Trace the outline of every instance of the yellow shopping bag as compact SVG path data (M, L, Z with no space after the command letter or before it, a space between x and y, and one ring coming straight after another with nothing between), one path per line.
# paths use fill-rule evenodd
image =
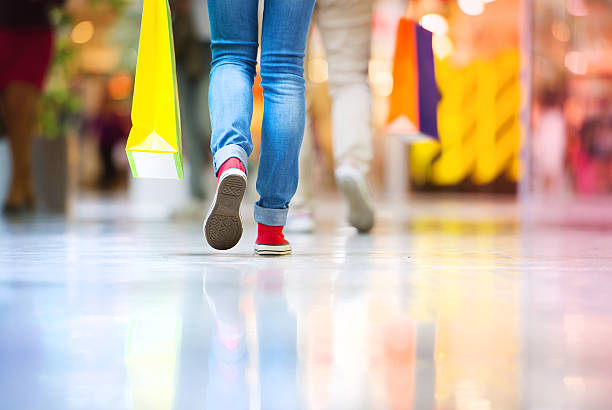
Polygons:
M166 0L144 0L132 110L131 116L133 125L127 141L126 151L134 177L183 179L181 135L180 122L170 10Z

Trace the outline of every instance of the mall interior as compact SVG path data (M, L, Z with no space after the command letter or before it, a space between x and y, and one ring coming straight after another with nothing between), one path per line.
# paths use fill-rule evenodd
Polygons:
M249 180L241 211L245 231L236 247L222 252L208 246L201 228L217 185L212 166L208 96L211 34L204 0L170 0L184 159L184 179L133 178L127 153L144 0L68 0L50 12L54 51L31 123L36 130L30 146L33 203L0 216L0 410L136 409L375 410L612 409L612 69L612 1L601 0L373 0L367 80L371 94L372 157L367 179L375 214L374 229L364 234L347 222L347 204L334 178L334 129L329 78L333 68L323 29L312 23L305 61L310 165L300 171L301 181L310 180L309 220L291 207L285 233L294 248L291 256L265 257L254 255L256 180L264 106L259 74L254 81L251 132L255 148L248 162ZM438 135L426 135L408 119L405 81L416 63L406 57L401 20L429 30L439 99L436 107ZM8 117L0 124L0 199L9 198L15 171ZM38 50L25 48L26 60L38 65ZM11 65L10 57L0 49L0 66ZM315 13L324 13L325 0L316 1ZM327 0L335 5L369 0Z

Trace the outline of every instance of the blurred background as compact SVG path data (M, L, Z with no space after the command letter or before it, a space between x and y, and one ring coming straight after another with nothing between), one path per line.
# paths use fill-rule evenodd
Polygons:
M376 200L378 222L372 235L360 235L338 225L340 210L334 179L327 59L319 32L311 32L306 71L316 162L313 172L318 192L320 228L315 235L292 235L296 256L276 259L250 258L254 234L250 206L257 194L250 186L245 238L233 252L218 254L203 245L200 222L215 186L208 145L210 130L207 101L210 37L204 0L171 0L185 159L184 181L132 179L126 153L143 0L69 0L52 14L56 49L39 103L31 164L37 212L58 216L0 221L0 409L175 409L208 408L249 408L239 401L247 396L256 409L303 407L273 405L257 399L290 396L302 386L311 409L394 409L612 409L611 345L612 153L612 1L606 0L376 0L372 23L373 37L369 76L373 97L374 159L369 180ZM408 16L433 32L433 48L441 100L438 109L440 139L415 142L388 133L394 83L393 68L398 21ZM11 172L11 155L5 129L0 124L0 198L6 198ZM262 90L255 82L252 132L256 147L249 166L256 170L263 104ZM211 391L227 392L228 406ZM2 6L24 0L0 0ZM523 224L530 217L540 225Z
M531 200L581 201L607 197L612 191L612 24L612 4L605 0L544 0L536 2L516 0L417 0L407 3L402 0L378 0L375 5L369 77L373 93L373 121L375 133L375 158L371 175L372 187L378 196L402 198L410 194L438 192L479 193ZM181 98L184 129L203 143L185 142L187 179L180 182L132 180L123 147L130 127L130 112L142 0L68 0L64 8L53 13L56 41L55 53L41 101L34 149L33 173L39 210L87 215L91 208L121 201L132 204L134 216L158 218L189 213L189 203L206 200L214 185L206 140L209 127L206 104L184 102L206 102L208 47L205 7L194 6L188 1L171 1L175 19L189 18L191 30L175 30L179 71L179 88L190 90L190 95ZM433 43L438 83L442 97L439 106L440 141L427 141L411 144L385 133L394 83L392 72L398 20L404 15L414 19L434 34ZM314 170L318 185L329 191L334 191L329 97L327 93L327 63L321 40L315 31L312 35L307 69L318 167ZM0 196L4 198L11 170L7 138L0 138ZM253 136L257 141L262 115L261 89L256 85ZM403 172L397 173L385 166L399 163ZM164 201L156 204L155 197L162 191ZM181 84L182 80L193 83L188 88ZM254 167L259 155L250 157ZM188 153L197 151L200 159Z

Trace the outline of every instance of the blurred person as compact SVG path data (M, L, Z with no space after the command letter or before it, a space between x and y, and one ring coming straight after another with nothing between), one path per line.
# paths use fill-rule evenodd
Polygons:
M572 150L572 160L576 174L575 181L576 187L579 192L589 194L595 194L609 192L612 187L612 112L607 108L608 104L604 99L598 113L586 119L579 130L579 137Z
M180 102L182 129L185 145L185 151L190 168L189 182L191 202L174 213L174 217L202 217L203 202L207 198L203 176L203 168L207 165L208 151L206 147L209 143L211 134L208 101L208 91L211 59L210 36L210 31L206 1L202 0L170 0L173 18L173 30L176 61L178 90Z
M321 34L327 54L330 94L332 101L332 132L336 182L347 202L349 210L348 222L360 232L369 232L374 224L374 212L366 182L366 178L372 158L371 103L371 93L368 81L368 70L371 41L372 0L318 0L313 17L313 23ZM309 117L300 160L300 182L287 228L291 231L310 232L314 229L313 210L313 136Z
M539 109L533 135L533 153L534 181L537 189L547 193L557 193L563 188L566 151L566 139L565 118L563 114L561 100L557 92L553 89L547 89L542 94L540 101Z
M304 55L308 30L314 6L314 0L266 0L263 14L260 64L264 103L260 157L257 184L260 200L255 204L254 217L259 226L255 247L256 253L262 255L283 255L291 253L291 246L283 235L289 204L298 186L298 159L305 126L305 87L303 75ZM224 250L235 246L243 232L239 209L246 187L246 172L248 159L253 149L250 130L253 107L253 84L256 71L258 48L258 0L208 0L212 39L212 64L209 97L212 131L211 144L215 174L219 179L215 196L204 225L205 238L213 248Z
M6 124L12 159L12 174L10 186L2 211L7 214L16 214L34 209L34 193L31 166L31 145L35 130L37 105L51 60L54 41L52 25L48 15L51 8L62 4L64 0L0 0L0 108Z
M98 116L94 122L94 129L98 139L98 147L102 166L102 170L99 181L100 187L104 189L111 189L115 187L118 181L119 170L115 163L114 156L115 149L119 143L125 142L125 137L129 132L130 124L129 119L118 110L115 103L107 92L103 100Z

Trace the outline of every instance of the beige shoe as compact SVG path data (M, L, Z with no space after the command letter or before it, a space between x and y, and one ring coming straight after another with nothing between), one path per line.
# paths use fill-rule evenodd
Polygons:
M349 223L361 233L366 233L370 231L374 224L374 213L372 204L364 175L354 167L345 165L336 169L335 174L336 181L339 188L347 200L349 208Z

